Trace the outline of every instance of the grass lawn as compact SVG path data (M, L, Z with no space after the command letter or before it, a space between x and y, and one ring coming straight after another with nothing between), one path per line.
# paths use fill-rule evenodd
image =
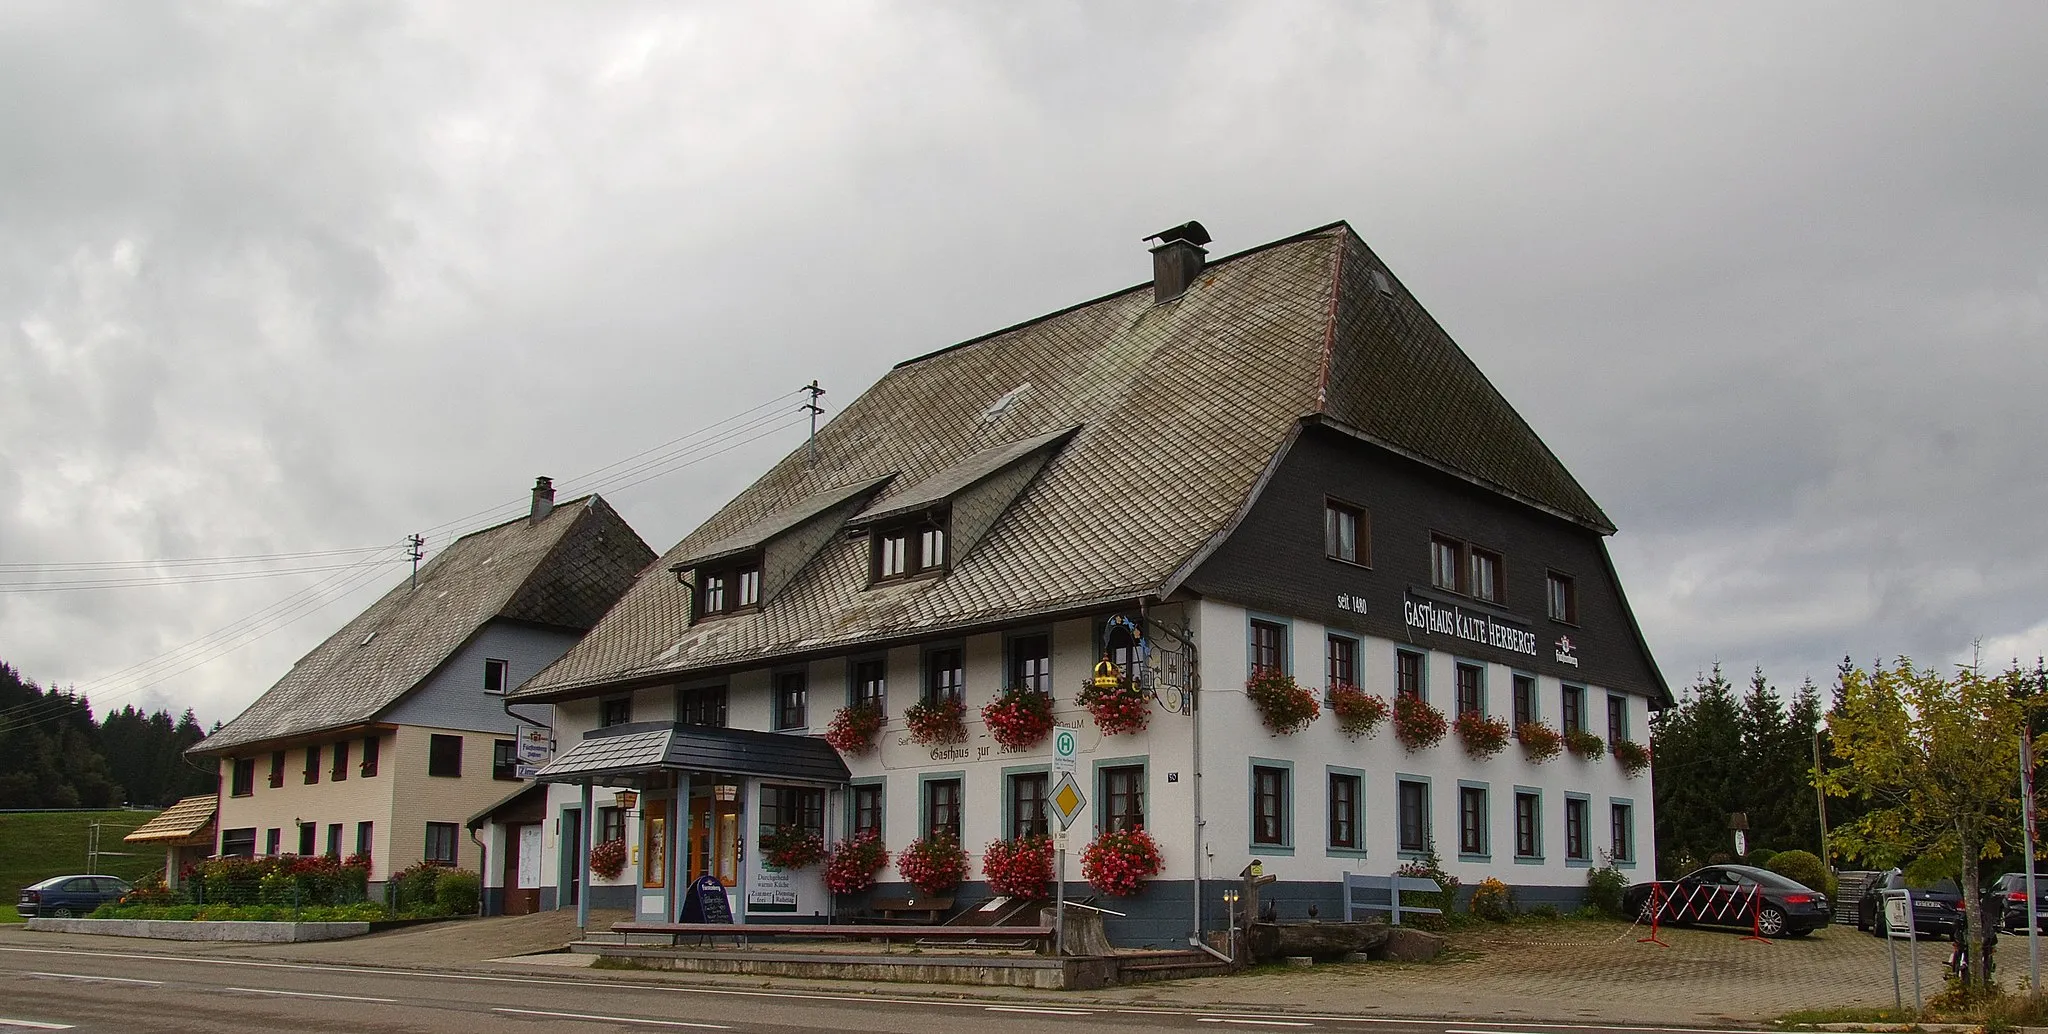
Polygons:
M0 923L20 923L25 921L19 915L13 903L0 905Z
M15 813L0 814L0 907L0 921L19 921L13 906L21 889L49 877L87 872L88 823L102 822L99 872L133 881L161 869L165 854L160 847L124 844L121 837L156 816L157 810Z

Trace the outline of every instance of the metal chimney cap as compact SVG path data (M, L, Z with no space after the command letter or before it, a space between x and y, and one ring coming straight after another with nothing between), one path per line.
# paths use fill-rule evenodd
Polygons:
M1159 240L1163 244L1185 241L1196 246L1201 246L1210 243L1212 238L1199 221L1192 220L1186 223L1163 230L1142 239L1147 240Z

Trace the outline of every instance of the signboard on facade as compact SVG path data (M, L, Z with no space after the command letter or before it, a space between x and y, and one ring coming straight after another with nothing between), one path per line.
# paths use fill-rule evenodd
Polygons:
M1537 655L1537 640L1535 634L1492 615L1426 599L1411 596L1404 600L1403 609L1404 621L1409 628L1430 634L1450 636L1465 641L1530 656Z

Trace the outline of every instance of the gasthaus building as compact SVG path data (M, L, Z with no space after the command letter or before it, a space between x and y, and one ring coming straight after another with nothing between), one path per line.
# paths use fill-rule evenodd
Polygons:
M779 871L755 845L768 832L807 827L830 841L873 828L892 852L939 830L954 834L970 856L956 911L988 897L979 862L989 842L1047 830L1052 742L1012 749L993 739L980 709L1006 688L1049 692L1060 724L1079 727L1078 781L1090 801L1073 826L1067 877L1081 898L1080 850L1102 830L1140 825L1158 841L1165 867L1135 897L1101 898L1118 944L1181 945L1196 929L1221 929L1223 892L1255 858L1278 882L1263 892L1282 917L1339 916L1343 873L1387 874L1431 847L1466 885L1498 877L1527 902L1577 903L1592 865L1654 858L1650 779L1616 760L1611 743L1648 744L1647 717L1671 699L1630 611L1603 542L1614 526L1545 444L1349 226L1340 222L1209 262L1204 228L1191 223L1152 237L1153 281L904 362L649 568L585 639L511 695L512 702L554 705L557 754L538 773L548 790L542 900L632 908L643 920L679 917L691 881L715 875L740 922L858 917L876 900L916 896L891 861L864 897L829 894L818 866ZM1581 732L1579 749L1544 758L1517 737L1478 757L1455 731L1413 750L1383 721L1369 737L1346 736L1325 697L1341 684L1390 701L1415 696L1451 720L1463 713ZM1077 699L1105 654L1145 692L1145 728L1107 735ZM1324 704L1320 717L1293 731L1272 732L1246 688L1266 673L1286 674ZM887 716L874 749L841 756L821 736L839 709L866 700ZM965 702L964 739L920 744L904 721L910 705L948 697ZM615 880L590 878L582 845L623 838L629 862Z

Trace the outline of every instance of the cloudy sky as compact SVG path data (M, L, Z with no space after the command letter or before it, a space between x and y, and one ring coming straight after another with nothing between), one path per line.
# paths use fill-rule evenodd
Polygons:
M108 705L193 706L207 723L230 716L405 570L396 541L425 530L431 549L507 510L543 472L571 494L597 486L662 550L802 438L793 390L815 377L843 405L898 360L1147 279L1143 234L1199 217L1224 253L1348 218L1533 424L1622 527L1610 544L1658 659L1675 684L1714 663L1825 683L1842 655L2004 659L2048 651L2048 79L2040 72L2048 4L905 4L901 5L117 4L29 0L0 9L0 659ZM144 566L137 561L262 555L272 561Z

